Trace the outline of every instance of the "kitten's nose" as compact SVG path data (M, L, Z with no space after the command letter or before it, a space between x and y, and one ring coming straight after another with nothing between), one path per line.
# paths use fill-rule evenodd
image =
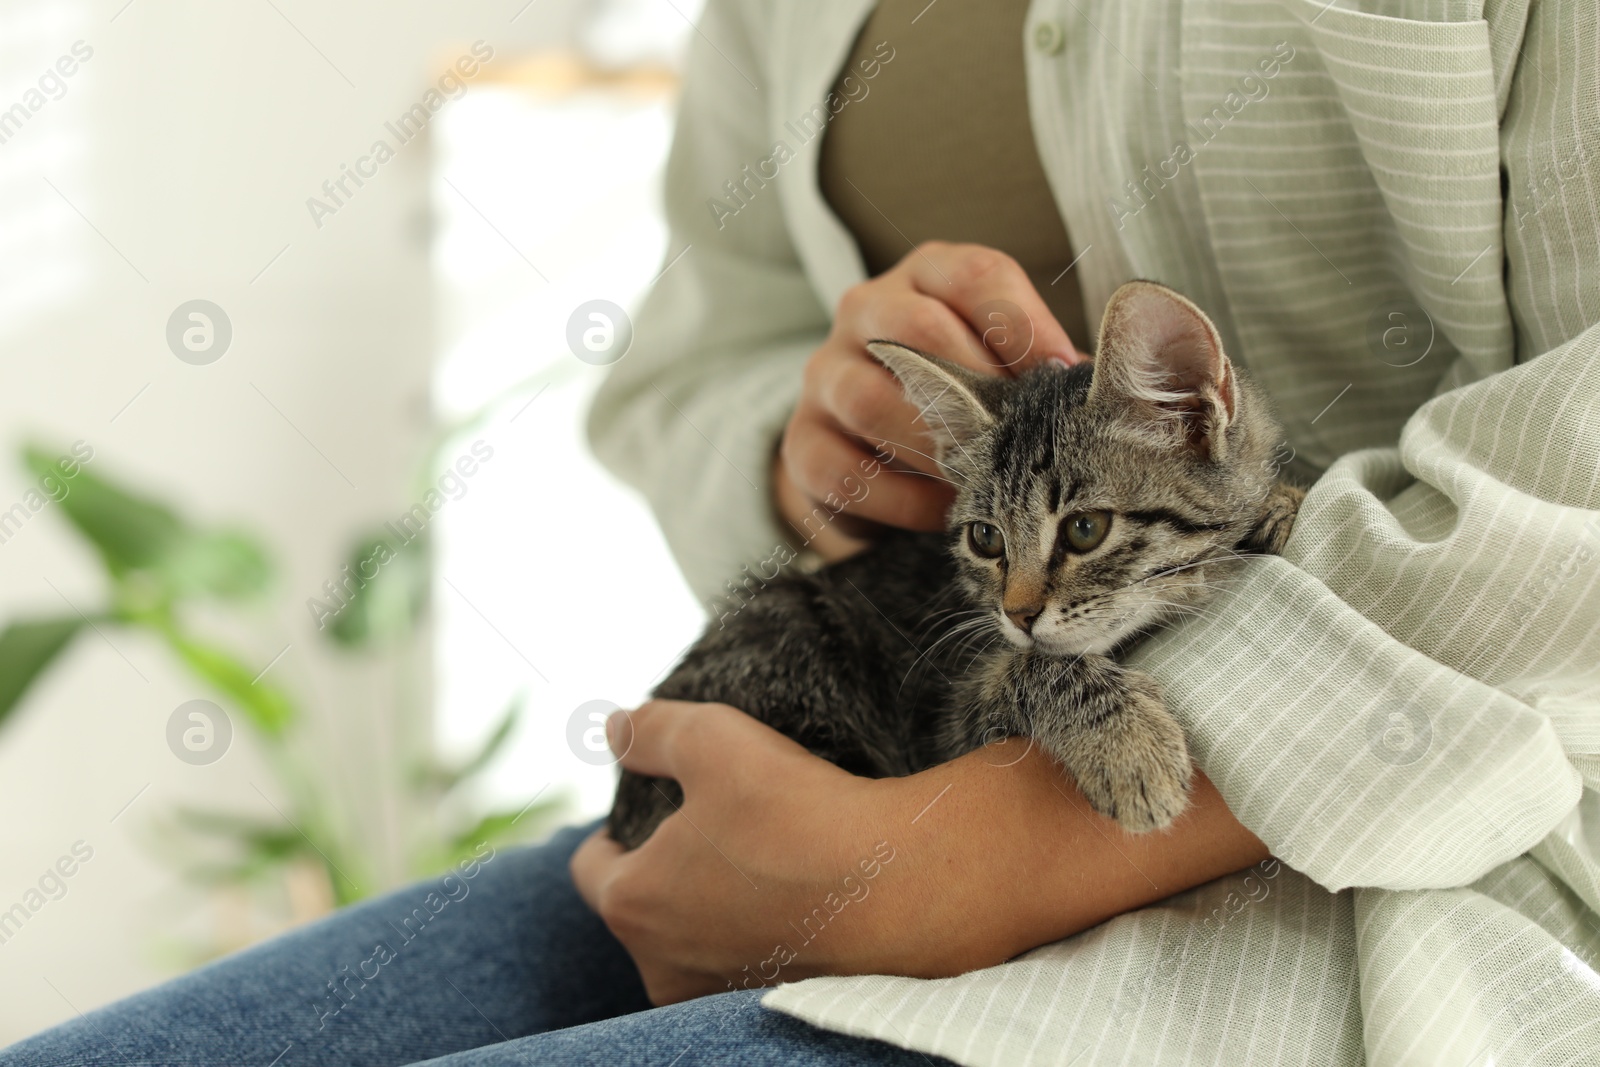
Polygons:
M1043 605L1039 603L1034 603L1017 608L1007 608L1005 612L1008 618L1019 628L1026 633L1031 633L1032 626L1042 610Z

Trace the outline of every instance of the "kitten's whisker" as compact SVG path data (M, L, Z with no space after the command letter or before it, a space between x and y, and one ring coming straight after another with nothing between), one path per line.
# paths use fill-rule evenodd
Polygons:
M841 431L847 436L857 438L870 444L878 440L922 457L939 466L937 458L901 442L883 438L874 438L861 434L848 431ZM958 484L949 478L938 475L928 475L932 477L937 477L952 484ZM960 485L966 486L965 478ZM878 449L874 446L875 454ZM922 472L909 472L913 473L924 473ZM940 469L944 469L941 464Z
M958 484L945 476L909 468L896 468L894 473L916 476L928 477L933 480L938 480L959 488Z
M1148 575L1129 584L1129 586L1143 584L1155 579L1207 564L1235 560L1243 560L1251 558L1266 558L1272 554L1266 553L1242 553L1225 551L1217 555L1207 555L1202 558Z
M1216 618L1214 614L1198 611L1196 612L1170 612L1161 614L1157 618L1164 625L1168 625L1188 619L1207 620L1212 620Z
M931 654L943 643L963 635L982 630L992 624L987 612L980 612L978 617L966 620L953 627L930 646L927 654Z
M918 639L924 637L933 629L948 620L956 618L973 610L958 605L943 611L936 610L940 602L957 591L953 586L935 595L929 604L929 613L913 632Z
M974 623L970 621L960 625L941 635L935 640L915 658L903 677L897 692L903 690L904 686L916 669L924 660L928 660L938 649L940 645L967 631Z
M1003 636L997 627L985 627L968 630L959 642L952 647L949 654L956 662L960 662L963 658L983 655L996 641L1001 640Z
M984 635L984 631L979 631L967 637L957 649L958 656L980 656L984 654L998 641L1003 640L1003 634L996 628L988 632L988 640L980 647L974 649L973 644Z
M965 601L961 604L953 607L942 613L930 614L928 618L930 622L935 622L945 618L949 618L964 614L976 613L984 610L967 606ZM938 604L941 600L958 592L954 586L950 586L938 593L930 603L930 608Z
M1134 588L1146 585L1152 580L1201 564L1193 563L1169 569L1090 597L1071 605L1081 619L1088 619L1108 602ZM1203 590L1209 593L1219 590L1225 583L1236 582L1237 578L1222 577L1218 578L1205 578L1185 586L1185 590ZM1118 616L1118 621L1126 621L1138 608L1154 604L1163 605L1170 602L1157 599L1153 601L1145 601ZM1216 561L1211 559L1203 562Z
M973 617L986 616L990 613L983 609L963 609L946 613L945 615L929 619L918 632L918 638L929 636L931 631L953 625L960 619L962 626Z
M947 586L935 595L930 602L930 607L937 605L943 600L959 594L960 590L956 585L952 584ZM971 610L973 609L958 607L950 609L954 611Z
M1208 602L1195 603L1191 601L1171 600L1157 598L1145 603L1164 612L1187 614L1206 617L1210 617L1215 611L1214 606Z
M957 637L981 630L988 622L987 618L976 618L967 620L954 627L948 632L942 635L913 661L897 689L897 695L903 690L906 683L922 661L929 658L943 643L953 640ZM986 617L987 611L982 613Z
M1190 615L1200 617L1212 617L1215 613L1215 607L1208 605L1177 602L1158 602L1149 605L1165 613L1171 614Z
M1236 584L1240 580L1236 578L1220 578L1207 577L1185 581L1181 584L1171 583L1157 587L1162 590L1174 589L1184 591L1204 590L1208 591L1223 589ZM1146 583L1142 582L1136 584L1143 585Z

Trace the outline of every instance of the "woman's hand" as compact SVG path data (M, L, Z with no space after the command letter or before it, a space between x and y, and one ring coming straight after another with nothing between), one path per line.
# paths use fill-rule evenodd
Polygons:
M938 978L989 965L1254 863L1267 849L1234 819L1208 780L1197 774L1192 806L1166 833L1133 836L1092 810L1057 765L1024 739L1009 739L908 778L872 780L850 775L733 707L658 700L607 724L624 766L639 773L674 778L684 787L685 803L638 849L628 854L599 831L574 854L571 871L582 895L634 957L653 1003L664 1004L712 993L826 974L886 973Z
M615 713L608 723L609 740L629 771L677 779L685 789L685 803L638 849L628 854L599 830L573 856L571 869L580 893L634 956L653 1003L664 1004L725 990L728 984L758 986L776 977L770 958L778 941L799 941L788 921L800 922L853 867L858 855L872 858L872 780L854 777L742 712L724 705L654 701L631 713ZM863 936L854 916L842 916L838 931L826 930L815 948L780 969L783 978L823 973L835 960L820 945L851 942Z
M896 381L864 348L869 340L890 339L986 373L1015 374L1049 358L1071 363L1082 359L1019 265L1004 253L982 246L930 242L915 249L890 271L847 290L839 303L830 335L806 365L801 397L787 427L774 465L774 498L780 513L826 560L841 558L859 548L874 525L926 530L941 529L952 495L939 476L915 407L905 400ZM873 480L869 493L856 498L864 463L871 465L875 455L893 455L892 477ZM818 508L830 521L817 522Z

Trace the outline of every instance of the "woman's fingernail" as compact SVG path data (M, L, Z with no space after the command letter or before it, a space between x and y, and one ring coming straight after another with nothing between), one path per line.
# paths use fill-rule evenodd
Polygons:
M607 716L605 728L608 745L618 760L626 756L632 745L634 737L630 710L620 709Z

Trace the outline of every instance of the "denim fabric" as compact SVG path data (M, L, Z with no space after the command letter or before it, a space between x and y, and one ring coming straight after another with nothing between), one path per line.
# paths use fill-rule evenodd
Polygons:
M645 1065L746 1064L767 1065L926 1064L926 1057L880 1043L826 1032L759 1007L758 992L734 992L652 1010L629 956L576 894L566 864L587 830L569 828L543 846L490 854L449 874L349 909L1 1050L0 1067L140 1067L188 1065L252 1065L282 1067L435 1063L456 1066L565 1064Z

